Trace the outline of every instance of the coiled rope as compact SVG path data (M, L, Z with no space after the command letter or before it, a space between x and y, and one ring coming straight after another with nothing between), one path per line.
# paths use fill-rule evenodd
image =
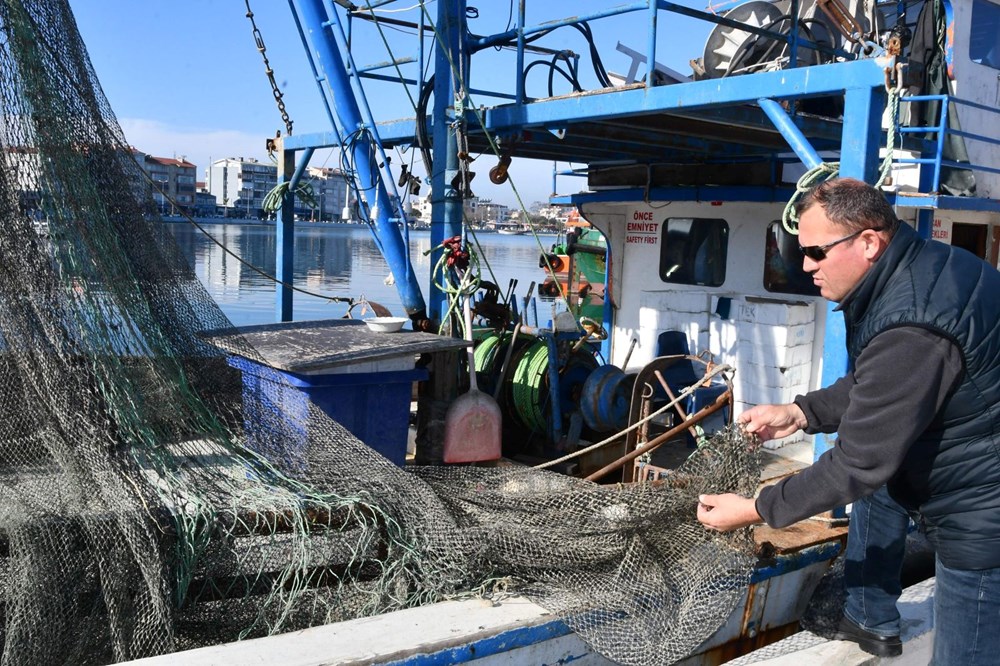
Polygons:
M448 296L448 309L443 317L439 326L438 334L443 334L446 325L457 312L462 298L471 298L479 289L481 281L481 265L479 255L471 246L461 247L461 236L456 236L424 252L425 256L441 249L441 253L432 273L432 284ZM448 268L453 268L458 277L458 282L454 284ZM459 326L464 329L463 317L458 317Z
M816 185L839 176L840 162L836 162L824 162L809 170L800 178L796 185L796 191L785 206L782 216L782 223L785 230L794 235L798 235L798 219L796 207L803 196ZM892 171L892 163L899 123L900 86L887 86L887 98L888 122L886 146L886 153L881 164L878 178L873 187L880 188L885 182ZM897 70L897 76L901 77L902 73Z

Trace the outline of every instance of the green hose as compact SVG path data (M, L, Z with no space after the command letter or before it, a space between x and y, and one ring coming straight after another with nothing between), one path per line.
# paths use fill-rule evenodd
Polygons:
M512 393L515 415L526 428L538 433L547 433L546 418L542 408L543 404L543 388L546 383L548 368L548 344L543 340L536 340L522 354L514 371L512 386Z

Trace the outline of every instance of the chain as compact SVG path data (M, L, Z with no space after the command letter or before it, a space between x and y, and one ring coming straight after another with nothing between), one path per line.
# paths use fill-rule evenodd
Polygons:
M252 32L257 48L263 59L267 76L272 89L272 93L276 101L281 116L286 128L287 135L292 135L292 128L293 122L287 113L283 99L283 94L280 90L276 82L273 70L270 65L266 53L266 48L260 31L256 25L253 13L251 9L249 0L245 0L246 7L247 11L246 16L250 21L252 26Z

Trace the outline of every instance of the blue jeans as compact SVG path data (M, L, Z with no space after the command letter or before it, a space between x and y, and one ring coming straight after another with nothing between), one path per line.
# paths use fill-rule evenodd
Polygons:
M933 664L937 666L973 666L997 664L1000 659L1000 574L1000 568L980 570L960 570L947 568L938 560L936 564L936 574L934 606L934 620L935 626Z
M850 519L845 558L844 582L847 594L844 610L845 615L856 624L877 635L891 636L900 634L900 616L895 604L901 593L900 577L905 549L909 517L905 510L889 496L885 485L873 494L854 502Z

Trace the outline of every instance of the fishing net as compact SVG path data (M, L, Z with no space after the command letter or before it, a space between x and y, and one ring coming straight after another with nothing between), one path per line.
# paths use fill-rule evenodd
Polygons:
M694 520L697 493L724 490L752 493L760 465L738 431L729 431L696 452L672 479L658 485L602 486L532 469L397 468L315 408L287 414L243 386L240 373L203 334L227 335L229 348L247 360L264 361L241 339L190 270L151 208L146 180L108 106L65 0L2 0L0 4L0 360L0 638L3 664L96 664L126 660L409 607L479 590L492 581L503 581L561 616L599 651L622 663L669 663L687 654L724 621L748 580L752 549L747 532L726 536L709 533ZM245 446L252 426L255 448Z

